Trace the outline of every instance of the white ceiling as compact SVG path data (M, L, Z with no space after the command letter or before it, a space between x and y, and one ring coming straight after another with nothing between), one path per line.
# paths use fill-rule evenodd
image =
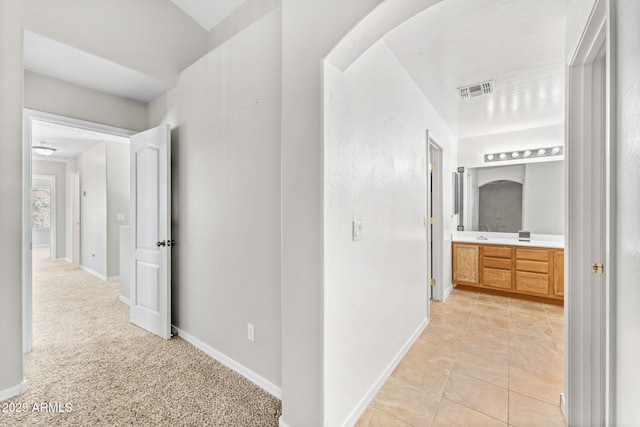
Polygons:
M102 142L129 143L128 138L118 136L49 122L37 120L32 120L32 146L41 146L53 148L56 150L51 156L43 156L33 153L33 160L42 160L58 162L65 162Z
M205 29L209 31L216 25L236 9L243 4L247 0L170 0L177 6L198 23Z
M384 40L452 131L460 138L510 131L562 123L564 119L564 49L566 0L443 0L390 32ZM458 87L479 83L488 80L494 80L494 94L462 100L457 91Z
M102 92L136 100L147 103L166 92L170 88L168 84L154 79L142 73L138 72L75 48L31 32L25 30L24 39L24 68L27 70L86 87Z

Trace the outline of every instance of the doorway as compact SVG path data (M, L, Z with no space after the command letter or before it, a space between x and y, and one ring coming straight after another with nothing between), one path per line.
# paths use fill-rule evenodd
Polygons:
M69 166L69 162L76 157L83 144L127 143L123 150L128 154L128 138L135 132L117 128L32 110L25 109L23 117L23 248L22 252L23 270L22 296L23 312L23 352L29 352L32 347L33 336L32 301L33 262L32 205L31 201L34 146L34 141L49 148L50 154L45 162L49 167L62 170L58 185L63 184L66 202L57 204L58 211L62 208L64 215L58 219L58 225L64 224L64 233L58 226L52 241L59 244L52 246L52 260L63 258L69 262L80 264L92 259L91 254L83 256L81 252L83 246L80 242L82 222L82 195L88 193L81 190L81 172ZM116 223L121 216L111 215L105 204L102 214L105 232L107 232L107 221L113 218ZM129 206L128 183L124 186L127 191L126 197L120 197L122 205ZM103 189L105 201L107 196L106 175ZM98 182L95 188L103 188L102 184ZM44 128L47 133L48 137L42 137ZM56 208L51 207L52 215L55 215ZM128 172L128 158L124 163ZM108 273L103 275L102 279L108 279ZM95 169L89 164L87 170ZM68 132L75 133L71 138ZM105 261L107 256L106 249L104 255ZM55 251L56 245L59 250Z
M444 292L443 257L443 187L442 183L443 155L442 147L433 140L427 130L428 156L428 218L427 222L428 228L428 258L429 298L443 301L445 297Z

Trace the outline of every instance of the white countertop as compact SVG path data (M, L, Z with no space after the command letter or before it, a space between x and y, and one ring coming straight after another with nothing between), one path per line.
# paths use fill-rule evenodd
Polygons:
M457 232L452 235L452 242L462 242L486 244L519 246L553 248L564 248L564 236L552 235L531 234L531 241L519 241L517 233L503 233L481 232ZM479 236L486 237L486 240L478 238Z

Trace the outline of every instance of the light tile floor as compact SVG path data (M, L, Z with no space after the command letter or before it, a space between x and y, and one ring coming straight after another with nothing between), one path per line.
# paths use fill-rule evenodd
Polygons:
M468 426L564 427L565 423L559 405L559 396L563 389L564 356L563 345L563 308L559 306L455 289L444 303L433 302L431 321L382 388L358 423L356 427L431 426L445 427Z

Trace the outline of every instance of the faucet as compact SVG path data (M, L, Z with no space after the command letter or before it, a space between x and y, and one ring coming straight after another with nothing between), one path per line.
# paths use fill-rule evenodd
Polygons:
M488 237L482 236L484 235L479 235L477 238L477 240L489 240Z

